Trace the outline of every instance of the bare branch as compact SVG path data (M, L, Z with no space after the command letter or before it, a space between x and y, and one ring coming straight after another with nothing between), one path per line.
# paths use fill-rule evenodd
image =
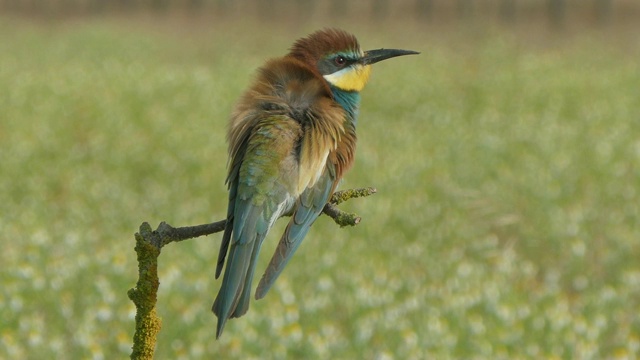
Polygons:
M176 242L211 234L219 232L225 229L226 220L221 220L213 223L200 225L175 228L165 222L161 222L158 227L157 232L159 233L161 242L160 243L160 247L172 242Z

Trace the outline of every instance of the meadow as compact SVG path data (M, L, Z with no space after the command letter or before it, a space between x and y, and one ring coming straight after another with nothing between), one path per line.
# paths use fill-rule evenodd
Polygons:
M209 311L220 282L213 279L220 234L166 246L160 258L158 311L163 320L156 355L158 359L228 358L233 359L540 359L637 359L640 352L640 64L640 42L634 32L585 29L564 34L512 32L492 27L422 28L415 24L383 30L366 24L344 27L357 35L364 48L396 47L422 51L421 55L376 64L362 103L356 164L340 188L376 186L377 195L347 202L340 208L360 214L361 225L340 229L327 217L320 218L275 286L264 299L252 302L248 315L229 322L221 339L215 340L215 316ZM0 359L114 359L129 356L134 326L134 307L126 295L137 277L133 235L142 221L185 226L221 220L226 212L226 121L235 101L265 59L283 54L293 40L327 24L269 26L244 23L116 18L57 21L6 19L0 23L0 195ZM267 240L258 267L259 277L286 222L282 220Z

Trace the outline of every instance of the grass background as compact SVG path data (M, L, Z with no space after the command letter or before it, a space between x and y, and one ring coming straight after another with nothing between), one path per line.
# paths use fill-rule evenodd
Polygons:
M377 195L347 203L342 207L364 217L360 226L341 230L325 217L320 219L267 298L253 303L247 316L229 322L221 339L215 342L215 318L209 310L220 282L212 279L220 234L165 247L160 259L159 313L163 320L156 358L333 358L400 359L637 358L640 347L640 195L639 40L632 30L510 32L490 26L442 27L356 25L340 24L358 35L364 48L395 47L423 51L421 56L393 59L375 66L372 80L363 93L357 161L341 187L376 186ZM252 72L267 58L283 54L293 40L327 24L312 22L303 26L225 21L187 23L179 18L107 17L82 20L53 21L4 18L0 25L0 282L0 358L122 358L130 354L134 309L126 294L137 278L133 234L141 222L193 225L223 219L225 210L226 121L235 100L250 81ZM268 238L257 272L262 272L285 222Z

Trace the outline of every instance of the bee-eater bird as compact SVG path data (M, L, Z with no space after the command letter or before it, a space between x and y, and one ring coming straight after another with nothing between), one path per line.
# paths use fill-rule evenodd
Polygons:
M372 64L393 57L419 53L414 51L391 49L361 51L357 39L352 35L339 29L324 29L316 32L295 42L286 56L268 61L259 71L255 82L241 98L231 117L228 130L229 156L227 184L229 188L229 199L226 225L221 244L215 278L220 276L227 256L227 263L221 286L212 308L218 319L216 338L220 336L228 319L244 315L248 310L253 276L257 259L263 240L276 220L283 215L290 215L291 219L256 290L255 299L263 298L291 258L332 194L341 178L353 163L356 143L356 128L360 99L359 93L368 81Z

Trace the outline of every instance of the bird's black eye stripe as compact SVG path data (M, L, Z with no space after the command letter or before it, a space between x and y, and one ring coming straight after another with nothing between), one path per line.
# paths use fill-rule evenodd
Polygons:
M328 56L321 59L318 63L318 70L323 74L330 74L348 67L354 64L358 63L359 59L355 55L351 56L342 54L332 54Z

